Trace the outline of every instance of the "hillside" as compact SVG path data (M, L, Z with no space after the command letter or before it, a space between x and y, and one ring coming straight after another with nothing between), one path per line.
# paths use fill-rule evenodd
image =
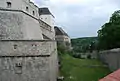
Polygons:
M71 39L72 45L75 52L84 52L88 51L89 47L91 44L92 43L94 42L95 47L97 44L97 37L83 37L85 38L81 38Z

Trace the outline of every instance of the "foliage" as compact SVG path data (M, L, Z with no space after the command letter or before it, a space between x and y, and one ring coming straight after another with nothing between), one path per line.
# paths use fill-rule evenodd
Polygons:
M91 55L88 55L87 58L90 59L91 59Z
M111 20L107 23L105 23L102 27L102 29L98 31L98 35L99 45L99 49L103 50L116 48L120 48L120 11L115 11L110 19Z
M85 53L83 52L88 52L94 50L98 49L97 48L97 44L98 40L97 42L97 37L86 37L82 38L78 38L74 39L71 40L74 52L78 52L77 53L82 52Z

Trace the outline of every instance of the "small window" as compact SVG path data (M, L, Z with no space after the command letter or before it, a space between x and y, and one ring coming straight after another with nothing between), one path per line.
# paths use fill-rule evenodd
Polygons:
M11 2L7 2L7 8L11 8Z
M29 9L30 8L26 7L26 11L29 11Z
M33 15L35 15L35 12L33 10Z
M14 66L18 67L22 67L22 64L20 63L16 63L16 65Z
M17 45L15 43L14 48L15 49L17 49Z
M32 44L33 48L34 47L38 46L36 44Z
M18 74L22 74L22 63L15 63L15 73Z

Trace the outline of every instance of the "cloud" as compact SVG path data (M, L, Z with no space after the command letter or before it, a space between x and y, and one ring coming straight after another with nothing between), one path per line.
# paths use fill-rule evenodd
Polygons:
M49 7L51 11L55 16L56 18L55 17L56 24L63 28L64 30L68 32L68 34L72 37L81 37L92 36L96 36L97 34L97 30L99 30L102 25L109 20L109 18L115 10L119 10L120 8L120 4L119 6L120 0L34 0L35 3L41 7L45 6Z

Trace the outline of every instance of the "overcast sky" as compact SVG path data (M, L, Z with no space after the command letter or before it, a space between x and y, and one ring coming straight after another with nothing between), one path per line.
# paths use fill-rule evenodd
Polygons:
M55 21L58 26L63 28L69 35L70 37L75 38L80 37L84 37L97 36L97 30L99 30L104 23L108 21L110 17L115 10L119 10L120 8L120 0L30 0L36 3L39 7L49 7L49 8L55 17Z

